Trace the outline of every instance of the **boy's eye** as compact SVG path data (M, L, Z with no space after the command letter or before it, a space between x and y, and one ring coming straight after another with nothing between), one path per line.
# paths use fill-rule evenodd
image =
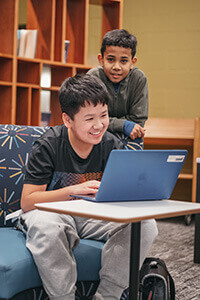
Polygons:
M107 117L107 113L104 114L100 117L104 117L102 118Z
M112 58L108 58L106 59L110 62L113 62L115 60Z
M89 118L87 118L86 121L90 121L94 119L91 117Z
M122 61L120 62L124 64L128 62L127 61L126 59L122 59L124 60L120 60Z

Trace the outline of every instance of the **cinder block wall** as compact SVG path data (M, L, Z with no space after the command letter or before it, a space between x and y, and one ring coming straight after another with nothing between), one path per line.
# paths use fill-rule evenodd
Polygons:
M193 118L200 115L200 0L124 0L123 27L136 35L138 39L138 48L137 55L138 59L137 66L143 70L148 77L150 96L150 117L164 117Z

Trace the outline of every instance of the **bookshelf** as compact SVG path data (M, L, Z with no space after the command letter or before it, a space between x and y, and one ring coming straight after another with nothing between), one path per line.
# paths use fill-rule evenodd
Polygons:
M145 125L146 131L144 142L144 149L184 149L188 150L188 154L182 170L180 174L171 198L177 200L189 201L196 202L196 193L197 171L197 167L196 158L200 156L200 118L190 119L159 118L149 118Z
M17 56L17 33L19 21L19 12L20 0L7 0L5 1L0 1L0 25L1 29L0 36L0 102L1 109L0 120L2 124L8 123L22 125L40 125L41 119L40 102L41 90L48 90L50 93L50 100L51 118L50 125L61 124L61 114L58 102L58 90L63 80L78 73L86 73L92 66L86 64L87 60L89 12L90 5L98 5L102 11L101 18L101 39L107 31L117 28L122 28L122 16L123 0L27 0L27 20L26 29L38 29L36 55L34 59L25 58ZM51 85L48 87L41 87L41 78L43 66L48 66L51 73ZM69 39L70 43L67 60L64 64L64 41Z

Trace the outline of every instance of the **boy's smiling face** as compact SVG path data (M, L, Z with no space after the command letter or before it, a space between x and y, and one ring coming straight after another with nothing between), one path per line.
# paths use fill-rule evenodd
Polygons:
M108 127L109 123L108 109L107 105L103 105L99 103L95 106L86 102L84 107L80 107L80 110L75 115L73 121L67 114L63 113L63 120L65 125L68 129L69 137L70 142L74 150L82 157L87 156L87 154L85 155L82 153L87 153L89 154L93 147L95 145L101 142L103 136Z
M132 58L132 56L131 49L117 46L106 46L106 49L103 58L101 54L98 55L98 59L100 64L104 69L104 71L107 77L114 83L118 83L126 77L134 65L136 63L137 59L136 57Z

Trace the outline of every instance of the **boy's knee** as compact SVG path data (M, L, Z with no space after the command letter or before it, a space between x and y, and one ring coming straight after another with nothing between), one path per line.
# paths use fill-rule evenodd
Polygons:
M151 220L146 220L141 222L141 237L146 241L153 242L155 238L156 238L158 234L158 230L156 221L153 219L149 219Z
M55 243L57 239L65 239L74 244L75 240L79 239L76 231L76 227L73 218L69 216L65 216L53 213L39 211L35 210L27 213L21 218L20 222L23 226L28 238L35 239L48 239Z

